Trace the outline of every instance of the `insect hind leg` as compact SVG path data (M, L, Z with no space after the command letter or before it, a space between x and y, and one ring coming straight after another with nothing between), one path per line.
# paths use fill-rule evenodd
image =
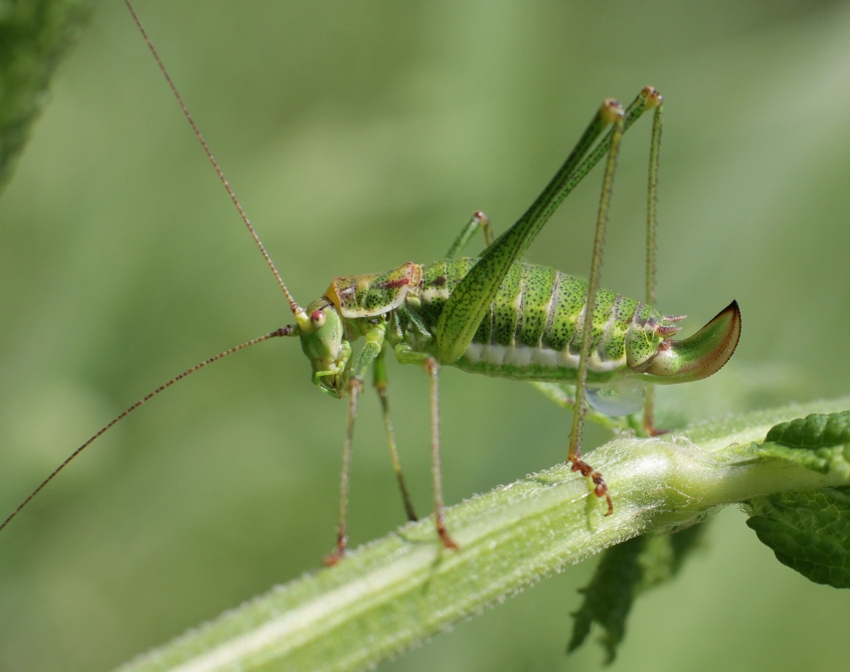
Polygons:
M648 178L646 254L646 303L651 306L655 306L656 270L656 249L658 173L659 169L663 114L663 98L657 90L648 87L644 90L647 94L648 102L654 106L653 121L650 145ZM655 436L665 432L655 427L654 410L654 386L648 385L646 393L642 426L647 436Z
M580 355L576 383L575 407L567 459L572 465L573 471L578 471L593 481L596 497L605 497L608 505L607 515L613 514L613 504L606 484L601 475L581 459L581 445L584 415L586 408L586 386L588 362L596 304L597 291L599 286L603 247L616 165L621 139L624 132L624 111L616 101L609 99L603 103L602 112L613 124L608 159L606 163L597 220L590 274L582 324Z

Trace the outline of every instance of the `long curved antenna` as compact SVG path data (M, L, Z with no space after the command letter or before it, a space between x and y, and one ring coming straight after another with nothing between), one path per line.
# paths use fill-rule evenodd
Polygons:
M1 532L33 498L75 458L87 447L125 417L149 400L182 379L204 367L229 355L261 342L275 337L290 336L296 331L294 325L289 325L226 350L188 369L172 379L141 398L99 430L90 438L72 453L46 478L31 493L0 525Z
M290 293L276 267L221 169L171 78L160 57L129 0L125 1L133 19L183 112L223 184L246 226L287 298L291 310L294 315L304 314L303 309L299 306Z

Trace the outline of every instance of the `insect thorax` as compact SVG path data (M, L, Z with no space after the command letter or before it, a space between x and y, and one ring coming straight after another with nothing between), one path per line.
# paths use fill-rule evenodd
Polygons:
M524 262L514 262L464 354L454 365L467 371L515 379L573 381L578 364L588 282L548 267ZM380 274L335 278L327 296L337 305L349 323L362 319L387 319L391 324L386 337L392 344L404 340L417 350L437 355L434 335L440 314L452 291L477 262L476 258L443 259L423 266L410 263ZM655 326L670 324L662 314L640 302L600 288L593 319L588 375L588 382L593 385L603 385L634 373L633 368L651 357L664 339L656 334Z

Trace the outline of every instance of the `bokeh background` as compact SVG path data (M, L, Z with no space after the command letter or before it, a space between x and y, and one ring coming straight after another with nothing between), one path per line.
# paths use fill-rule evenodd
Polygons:
M644 83L656 85L667 97L660 196L659 308L689 315L694 330L736 297L745 315L742 341L733 362L713 379L662 394L662 422L674 424L772 404L849 392L850 253L850 5L836 2L679 2L251 3L139 0L138 9L199 123L297 299L305 304L323 292L332 277L439 259L473 209L484 209L500 232L517 218L556 169L603 97L614 95L628 103ZM120 1L105 1L53 84L53 98L0 205L0 506L8 512L72 449L144 393L203 358L289 322L286 304L199 148ZM0 538L0 669L31 670L105 670L271 587L317 568L332 546L346 405L315 390L298 344L289 340L264 344L193 376L117 426L47 490ZM744 525L744 514L728 509L715 519L704 544L677 581L639 600L614 670L846 670L848 594L809 583L777 562ZM525 385L443 370L444 489L450 504L564 459L570 417ZM590 561L552 578L380 669L387 670L586 670L601 667L602 651L593 644L566 658L570 619L595 563ZM618 174L603 285L629 295L642 295L647 121L628 133ZM403 520L374 395L365 395L356 435L351 498L352 544L386 534ZM419 510L430 511L427 383L418 369L391 366L391 394L403 463ZM531 249L530 259L580 274L587 274L599 173L571 196Z

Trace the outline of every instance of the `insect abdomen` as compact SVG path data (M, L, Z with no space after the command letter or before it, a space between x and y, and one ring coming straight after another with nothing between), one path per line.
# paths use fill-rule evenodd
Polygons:
M454 365L464 370L509 378L570 381L574 379L579 357L581 331L588 282L548 267L516 261L502 283L496 296L465 353ZM651 315L663 319L648 307L604 289L599 289L593 320L589 377L591 383L605 383L615 378L626 369L626 334L635 321L640 328ZM428 324L435 324L449 295L477 260L472 257L442 260L423 267L422 287L418 297L422 304L418 310Z

